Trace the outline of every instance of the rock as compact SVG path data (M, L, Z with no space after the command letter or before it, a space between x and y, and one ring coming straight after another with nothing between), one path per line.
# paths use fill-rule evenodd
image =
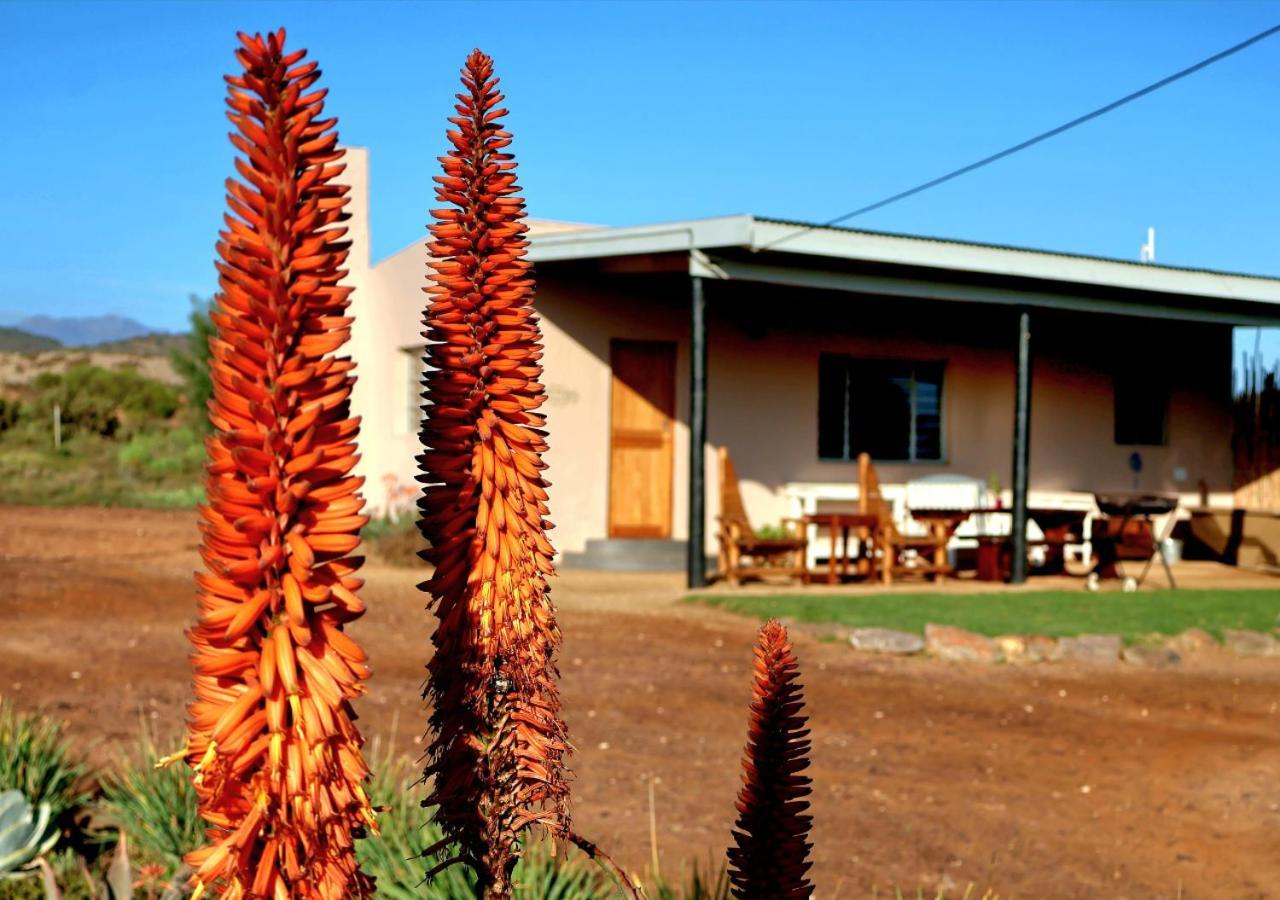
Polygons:
M1052 659L1057 651L1057 641L1051 637L1037 634L1026 637L1028 661L1041 662Z
M1013 664L1018 664L1028 662L1027 655L1027 643L1024 637L1017 635L999 635L992 639L1000 652L1003 661Z
M1053 659L1104 665L1110 665L1119 663L1122 646L1122 641L1119 635L1098 634L1087 634L1074 637L1065 637L1058 640Z
M1001 635L993 639L1000 651L1004 661L1013 664L1021 664L1041 662L1050 659L1057 644L1052 638L1042 635Z
M1223 633L1225 647L1240 657L1269 657L1280 656L1280 642L1272 635L1255 631L1226 629Z
M924 640L918 635L890 629L870 627L853 629L848 639L851 646L856 650L863 652L902 655L909 655L921 652L925 646Z
M1146 668L1163 668L1181 663L1181 656L1173 650L1162 646L1129 646L1122 651L1122 660L1129 665Z
M1192 628L1186 630L1169 641L1170 648L1181 654L1192 655L1215 651L1219 648L1219 644L1207 631L1197 628Z
M929 623L925 628L925 645L929 653L940 658L955 661L998 662L1000 658L1000 650L994 641L984 636L958 628Z

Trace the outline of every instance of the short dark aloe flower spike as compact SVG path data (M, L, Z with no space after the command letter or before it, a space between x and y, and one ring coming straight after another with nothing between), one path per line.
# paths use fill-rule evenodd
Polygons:
M423 555L436 569L426 584L438 622L424 695L431 705L426 775L432 789L427 801L446 837L427 852L445 857L436 869L458 862L474 868L485 898L510 897L511 875L529 828L539 826L557 840L572 840L564 759L568 750L553 659L561 641L547 587L554 552L547 538L544 418L536 411L543 401L541 335L533 308L534 284L528 262L524 202L517 187L510 135L498 122L505 115L491 58L476 50L467 59L442 174L436 177L438 199L447 206L432 211L429 301L425 315L426 361L420 528L430 547Z
M808 840L812 819L807 813L811 779L800 773L808 767L810 743L802 711L804 703L797 662L785 626L773 619L760 628L755 653L754 697L751 705L748 740L743 761L743 784L737 800L738 816L733 834L735 844L727 851L732 895L740 900L780 900L811 897L813 889L806 876L811 864L809 857L812 846Z

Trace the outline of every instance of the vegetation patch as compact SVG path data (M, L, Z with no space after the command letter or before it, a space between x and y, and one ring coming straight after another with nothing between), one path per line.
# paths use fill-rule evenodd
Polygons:
M200 478L205 455L204 438L208 430L204 407L210 395L207 362L208 315L205 306L194 306L189 348L173 350L171 364L183 381L176 386L127 368L106 368L85 362L74 363L64 370L41 372L25 383L7 385L0 393L0 504L121 506L175 508L193 507L203 495Z

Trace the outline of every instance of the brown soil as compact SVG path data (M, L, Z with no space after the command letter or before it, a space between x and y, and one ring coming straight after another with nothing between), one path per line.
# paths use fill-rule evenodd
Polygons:
M813 730L815 880L821 897L864 897L875 887L976 883L1025 898L1260 898L1280 895L1280 663L1200 659L1169 672L1048 666L1013 668L867 658L803 634L797 637ZM632 868L646 867L649 854L649 784L654 786L658 842L669 876L687 861L722 852L730 822L745 721L754 622L680 602L676 576L605 576L569 572L555 586L566 640L562 661L567 720L577 745L575 807L578 826ZM191 513L0 507L0 577L6 626L0 630L0 691L24 708L44 708L68 719L72 734L101 762L134 746L140 715L175 736L188 690L183 626L192 618L196 533ZM361 709L366 734L389 734L396 719L403 750L414 754L424 713L418 698L430 624L413 570L372 564L366 594L371 612L353 631L371 652L376 674Z

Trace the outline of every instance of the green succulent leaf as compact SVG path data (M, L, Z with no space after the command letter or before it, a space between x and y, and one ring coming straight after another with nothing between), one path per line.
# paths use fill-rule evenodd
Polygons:
M58 832L50 827L51 811L48 803L40 803L33 809L21 792L13 789L0 793L0 876L5 876L32 865L57 843Z

